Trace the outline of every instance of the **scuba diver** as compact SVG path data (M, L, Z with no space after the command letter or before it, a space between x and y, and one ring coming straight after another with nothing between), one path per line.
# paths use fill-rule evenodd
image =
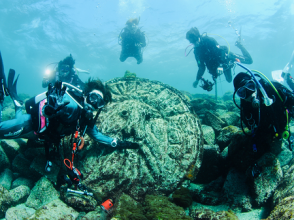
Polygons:
M84 84L78 76L78 73L81 72L89 74L89 72L84 70L79 69L74 66L75 65L75 61L72 56L71 54L67 57L59 62L57 67L55 71L50 71L48 68L46 71L42 81L42 86L43 88L47 88L50 83L53 84L58 80L64 82L68 83L77 87L81 89L83 89ZM56 63L51 63L54 64Z
M199 30L195 27L192 27L186 34L186 38L190 43L194 45L194 54L199 68L197 73L196 80L193 84L193 88L197 88L198 84L204 73L207 66L207 68L212 76L213 80L216 81L216 78L221 74L217 71L219 67L222 67L227 82L232 82L232 76L231 69L234 65L235 60L236 61L247 64L252 64L253 60L248 52L244 47L241 42L241 37L239 36L235 44L242 52L243 56L235 54L229 51L228 52L228 47L224 46L220 46L217 41L213 38L207 36L207 33L200 34Z
M293 93L283 85L277 82L271 82L261 73L256 70L254 75L251 70L250 70L238 62L237 64L247 70L250 74L242 72L238 73L233 81L235 91L233 97L236 106L240 109L241 127L245 135L249 135L244 131L243 122L249 130L252 141L252 147L255 153L259 147L263 150L266 143L275 139L279 140L286 139L290 142L290 137L289 123L290 117L294 116L293 112L294 100ZM252 176L258 176L260 172L258 165L254 164L252 172ZM240 100L240 106L236 105L235 98L236 93ZM260 79L256 80L258 76ZM291 151L290 144L289 147Z
M286 65L283 70L281 75L284 80L286 80L286 81L288 85L292 90L293 92L294 90L294 80L291 75L290 73L294 64L294 51L293 51L289 62Z
M0 139L7 139L24 138L44 141L45 147L45 153L47 161L45 168L47 172L51 172L52 164L49 153L49 147L53 144L58 147L61 143L61 140L66 136L73 134L73 136L82 136L87 133L93 140L111 147L122 148L139 148L138 144L126 141L119 140L103 135L96 126L95 123L104 105L111 101L111 94L107 86L103 84L100 80L93 80L89 79L84 85L84 91L70 84L56 81L54 86L50 83L48 87L48 91L31 98L25 104L27 114L22 114L22 105L17 93L16 88L18 77L14 82L15 71L10 69L8 77L8 84L6 80L2 58L0 52L0 81L1 85L0 96L0 112L2 113L4 97L10 94L15 106L15 119L4 121L0 121ZM81 149L80 140L75 147Z
M120 56L120 61L123 62L129 57L133 57L137 60L137 64L138 64L142 63L143 59L143 53L142 48L146 47L146 42L145 35L138 26L140 19L136 18L134 19L129 19L126 23L126 27L122 29L119 35L118 40L119 44L122 46L122 50Z

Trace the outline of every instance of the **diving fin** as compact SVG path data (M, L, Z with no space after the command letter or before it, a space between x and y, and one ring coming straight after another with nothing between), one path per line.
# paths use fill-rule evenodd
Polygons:
M4 101L4 97L7 96L9 96L9 93L6 81L6 78L4 70L4 66L1 54L1 51L0 54L0 103Z
M10 95L14 102L17 101L20 103L18 104L23 104L23 103L19 97L18 98L17 91L17 83L19 76L19 74L17 77L15 81L14 80L15 74L15 70L11 69L9 70L8 79L8 88Z

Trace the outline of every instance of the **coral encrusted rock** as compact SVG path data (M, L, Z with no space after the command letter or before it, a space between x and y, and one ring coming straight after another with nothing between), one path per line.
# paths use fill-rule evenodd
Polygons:
M157 81L152 81L145 79L137 78L125 80L124 78L117 78L106 83L110 87L113 100L102 111L97 122L98 129L104 134L114 138L138 143L141 146L137 149L126 149L120 150L112 147L99 145L93 141L86 149L80 163L82 171L85 177L83 183L93 190L98 191L107 196L114 196L121 192L127 193L137 199L148 193L168 194L175 190L186 178L193 180L198 172L202 158L203 136L199 119L191 109L189 103L183 94L172 87Z

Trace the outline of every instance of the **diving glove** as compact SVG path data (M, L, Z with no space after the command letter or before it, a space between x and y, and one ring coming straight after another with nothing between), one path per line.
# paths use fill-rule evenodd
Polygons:
M200 80L197 80L193 82L193 87L196 88L197 88L199 81Z
M127 141L114 140L111 142L111 146L114 147L116 147L120 149L135 149L139 148L139 144Z
M54 87L53 87L51 83L48 86L47 98L47 102L42 111L44 116L50 118L55 117L61 113L61 111L60 110L70 103L69 102L67 99L64 103L62 100L66 90L66 86L62 87L62 82L60 81L56 81Z

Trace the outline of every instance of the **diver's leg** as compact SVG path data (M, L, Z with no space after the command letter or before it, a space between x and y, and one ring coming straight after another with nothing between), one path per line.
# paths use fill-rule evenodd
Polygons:
M232 76L231 69L228 65L227 69L225 65L223 68L224 68L223 71L227 82L230 82L228 83L232 82Z
M142 63L143 59L143 56L141 48L134 56L137 61L137 65L138 64Z
M129 57L127 53L123 50L122 49L120 56L120 61L123 62Z
M244 56L236 54L235 54L231 52L230 51L229 58L230 60L235 61L237 60L235 59L239 59L241 63L248 64L252 64L253 62L251 55L249 53L242 44L238 41L237 41L235 45L240 49L243 55Z
M18 115L18 117L14 119L6 121L0 123L0 139L10 139L21 138L25 138L34 131L33 130L31 115L27 114L22 114L24 115Z

